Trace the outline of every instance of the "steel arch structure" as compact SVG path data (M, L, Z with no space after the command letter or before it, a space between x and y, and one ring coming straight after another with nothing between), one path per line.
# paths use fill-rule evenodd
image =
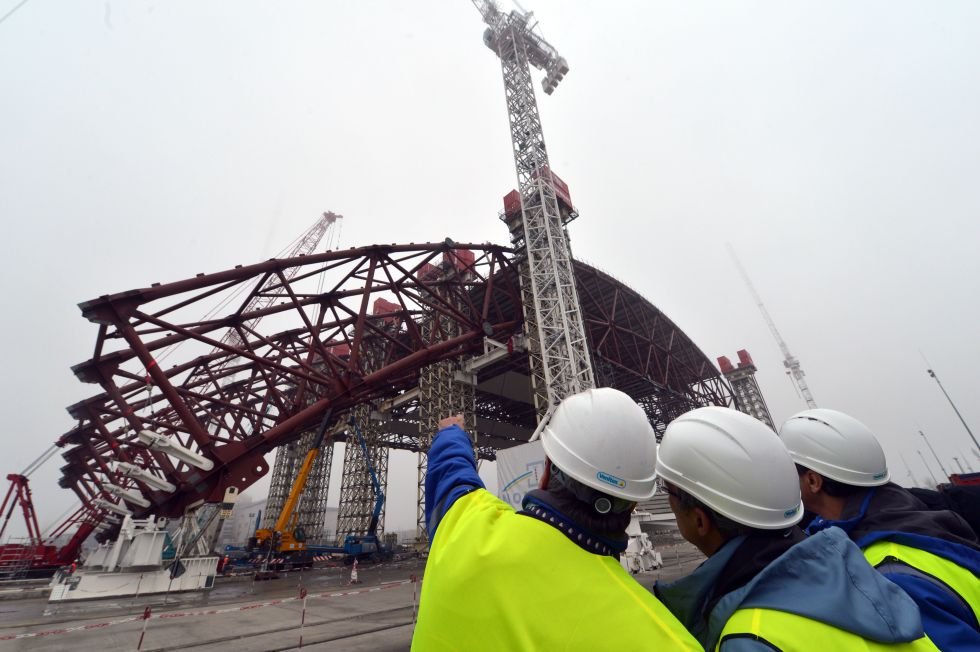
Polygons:
M511 316L521 300L507 249L489 244L458 247L476 254L465 275L460 273L454 245L444 244L374 246L261 263L176 282L102 297L80 304L84 316L100 325L93 358L72 368L81 381L99 383L105 392L68 408L79 425L58 441L71 447L65 454L62 484L75 489L84 502L105 498L105 484L138 488L152 504L142 511L174 516L196 500L217 501L229 485L244 489L268 472L262 455L308 431L329 404L338 412L368 401L377 400L415 385L419 368L478 346L484 336L509 337L521 324ZM211 470L199 469L139 444L137 434L147 428L212 461ZM422 339L415 317L423 313L439 313L456 325L455 337ZM247 291L237 310L201 319L202 309L228 304L226 295L245 287ZM151 478L123 477L117 462L133 464L174 485L174 491L162 490ZM369 344L384 351L379 371L365 371L361 354ZM276 296L276 302L251 313L242 311L258 293ZM178 347L187 359L164 370L161 361ZM372 302L383 298L397 308L382 314L371 313ZM237 331L244 345L221 341L228 329ZM284 323L302 326L271 334L264 332ZM303 269L290 278L283 271L297 266Z
M103 297L80 304L84 315L100 325L93 358L73 367L80 380L98 383L103 392L67 408L79 424L57 441L65 449L62 486L73 489L87 506L113 500L107 485L136 491L149 503L133 513L178 516L195 501L219 501L228 485L243 490L269 471L263 455L282 444L296 440L313 427L327 404L339 415L365 404L380 417L380 446L424 452L426 444L419 435L418 382L422 370L438 362L480 354L485 338L520 344L523 312L517 265L510 249L489 245L444 244L374 246L263 263ZM575 261L575 276L598 383L623 389L644 406L658 432L676 415L698 405L731 403L731 392L714 365L674 323L636 292L597 268ZM481 369L474 380L478 456L494 460L497 450L526 442L536 422L527 351L512 345L507 355ZM211 470L197 468L140 444L137 433L146 428L214 462ZM140 479L120 472L119 462L135 465L153 477ZM257 315L244 310L258 293L270 295ZM229 328L240 334L241 345L220 341ZM172 491L146 482L155 479L172 485ZM232 304L223 296L245 287ZM334 440L343 440L346 434L338 428Z

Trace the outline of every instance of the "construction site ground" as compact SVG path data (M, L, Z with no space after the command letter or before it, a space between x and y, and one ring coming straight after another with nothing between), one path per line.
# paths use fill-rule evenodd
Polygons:
M248 576L221 578L208 594L157 596L49 605L44 598L31 597L0 602L0 651L34 651L72 649L108 652L136 650L145 623L146 627L141 650L157 652L183 650L224 650L238 652L257 652L298 649L303 603L297 598L301 583L308 591L302 649L372 651L407 650L410 645L419 586L409 580L423 575L424 559L359 568L360 584L349 585L349 566L288 573L275 580L255 582ZM676 531L655 537L665 567L656 571L635 576L648 589L659 579L670 580L690 573L703 559L703 555L676 535ZM147 621L137 619L149 605L153 616ZM7 638L27 634L35 635L22 638ZM329 597L312 597L327 593Z

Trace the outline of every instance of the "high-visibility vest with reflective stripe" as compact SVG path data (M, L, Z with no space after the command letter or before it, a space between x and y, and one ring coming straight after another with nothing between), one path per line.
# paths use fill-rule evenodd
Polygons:
M821 622L791 613L767 609L746 608L738 610L730 617L722 631L716 652L726 640L737 638L749 638L763 641L778 650L784 652L819 650L823 652L845 651L850 652L934 652L939 649L925 636L908 643L881 643L869 640L852 633Z
M617 650L702 650L700 645L653 594L638 584L614 558L593 554L581 548L552 526L515 512L512 507L481 488L457 500L439 524L430 551L423 578L419 612L412 643L412 650Z
M939 580L959 595L980 622L980 580L969 570L940 556L924 550L886 540L882 540L874 543L863 550L864 555L871 565L876 567L893 558Z

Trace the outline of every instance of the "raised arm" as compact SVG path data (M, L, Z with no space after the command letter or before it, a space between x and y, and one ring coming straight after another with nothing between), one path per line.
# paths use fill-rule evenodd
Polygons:
M427 528L430 542L432 541L439 523L457 499L476 489L485 488L483 483L477 472L473 449L469 435L461 427L462 417L451 417L440 421L440 429L433 441L428 456L428 466L425 484L425 504Z

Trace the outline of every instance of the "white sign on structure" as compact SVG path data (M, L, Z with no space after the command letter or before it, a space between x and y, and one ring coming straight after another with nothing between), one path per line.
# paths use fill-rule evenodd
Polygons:
M529 490L538 488L544 471L544 463L545 455L540 441L533 442L498 451L497 456L498 497L513 506L515 510L520 510L523 497Z

